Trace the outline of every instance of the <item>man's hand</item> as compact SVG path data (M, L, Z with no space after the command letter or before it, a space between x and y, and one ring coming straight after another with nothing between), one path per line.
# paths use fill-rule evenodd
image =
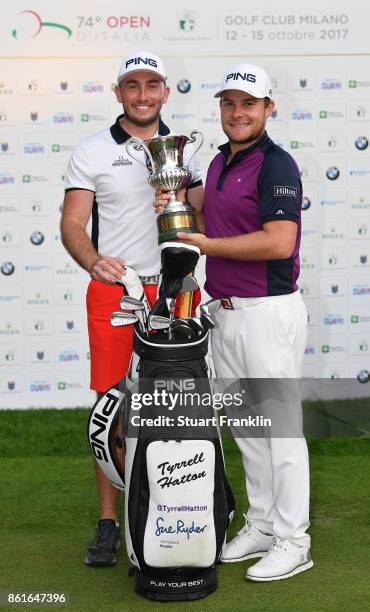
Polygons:
M196 233L178 232L176 235L179 242L186 244L193 245L191 246L196 246L200 249L202 254L208 254L208 250L212 239L207 238L204 234Z
M124 260L120 258L111 257L107 256L102 256L94 264L89 272L92 279L102 282L109 285L113 285L122 278L125 273Z
M163 212L165 206L169 201L171 196L169 191L166 191L158 189L155 193L155 201L153 205L155 210L156 215ZM185 200L185 188L177 191L176 194L177 201L184 202Z

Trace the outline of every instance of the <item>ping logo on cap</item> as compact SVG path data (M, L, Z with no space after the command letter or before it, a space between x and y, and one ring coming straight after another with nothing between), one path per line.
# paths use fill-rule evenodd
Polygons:
M252 82L250 83L255 83L256 81L256 75L249 73L245 73L235 72L237 73L232 73L228 74L226 78L226 82L227 82L231 79L232 80L238 80L239 78L245 81Z
M145 57L146 58L138 57L137 57L129 59L126 63L126 70L130 65L131 64L138 65L142 64L151 66L152 67L157 68L158 66L157 62L154 59Z

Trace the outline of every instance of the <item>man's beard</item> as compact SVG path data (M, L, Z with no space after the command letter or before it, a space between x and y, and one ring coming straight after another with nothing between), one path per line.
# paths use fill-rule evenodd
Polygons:
M230 144L245 145L253 144L255 142L261 137L264 131L263 129L260 133L251 136L247 138L241 138L236 140L232 138L227 134L226 135L228 136Z
M232 144L239 145L243 145L247 146L254 143L255 142L262 136L265 130L265 126L263 126L263 127L258 133L252 134L247 138L241 138L236 140L228 133L227 129L223 128L224 131L229 140L229 143Z
M146 119L141 119L134 117L131 115L126 111L124 113L125 118L132 124L138 127L147 127L151 125L156 124L159 119L160 115L159 111L153 115L153 116Z

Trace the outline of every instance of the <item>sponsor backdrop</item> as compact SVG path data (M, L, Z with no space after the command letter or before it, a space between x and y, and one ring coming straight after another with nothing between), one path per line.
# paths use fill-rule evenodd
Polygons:
M359 0L333 3L328 10L315 0L301 8L291 1L264 2L262 8L248 8L244 1L232 1L215 12L214 4L163 0L160 5L137 1L132 9L115 0L103 4L89 0L78 10L75 3L13 2L4 10L1 21L0 140L0 401L1 407L73 406L91 404L95 395L89 391L89 358L84 305L88 277L66 253L61 243L59 226L65 168L72 149L82 137L109 126L120 111L112 90L122 55L145 48L163 56L173 91L163 114L174 131L188 133L196 127L206 135L201 154L204 170L224 140L219 121L218 102L212 98L227 67L246 59L264 66L272 76L277 108L267 127L271 136L298 161L304 186L301 290L309 310L310 328L305 361L305 376L352 378L370 367L370 83L367 23L370 12Z

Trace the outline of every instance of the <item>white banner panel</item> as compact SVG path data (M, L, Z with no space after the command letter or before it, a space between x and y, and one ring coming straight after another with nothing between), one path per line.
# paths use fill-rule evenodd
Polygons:
M146 1L128 7L119 2L84 1L82 9L69 0L62 5L39 1L29 4L17 1L3 8L0 35L0 406L21 408L33 406L73 407L92 403L95 395L89 391L89 354L86 329L85 294L88 276L72 261L61 244L59 226L64 174L73 147L85 136L111 125L121 110L112 91L121 57L135 50L146 49L163 56L172 91L162 116L175 132L189 133L192 129L200 129L206 137L201 152L204 173L224 138L220 125L218 103L213 97L226 68L244 59L261 65L271 74L277 107L267 126L270 136L298 160L304 186L301 291L309 310L310 324L305 363L306 376L355 377L362 370L370 370L370 100L370 69L367 24L370 11L363 3L338 1L329 8L315 0L302 7L291 1L267 2L250 9L245 2L228 2L226 8L216 9L213 2L163 2L156 6Z

